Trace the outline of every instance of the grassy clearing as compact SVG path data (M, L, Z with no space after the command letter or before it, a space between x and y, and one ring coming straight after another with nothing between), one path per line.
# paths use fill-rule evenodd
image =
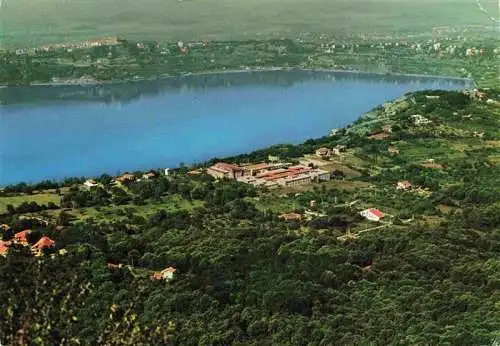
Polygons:
M276 193L268 194L261 197L255 198L248 198L247 200L255 205L258 210L265 211L270 210L275 213L283 213L290 212L300 207L300 203L293 198L285 197L280 197L280 195ZM283 191L277 191L281 193Z
M7 205L11 204L15 207L19 206L24 202L35 202L40 205L46 205L50 202L52 202L59 206L61 199L59 195L50 193L39 193L41 194L29 195L22 195L16 196L0 197L0 213L7 212Z
M481 149L489 146L484 143L486 142L476 138L471 138L473 139L450 140L447 141L449 146L455 150L460 152L464 152L464 151Z
M500 148L500 140L487 140L489 141L485 141L486 145L486 147L496 148Z
M474 0L424 0L420 1L404 0L249 0L242 1L226 0L81 0L77 1L59 0L6 0L0 11L0 41L5 46L29 46L68 41L77 41L95 37L120 35L135 39L154 39L162 42L167 40L218 39L266 38L270 37L293 36L302 33L320 33L340 35L354 33L385 34L432 33L435 28L469 28L466 34L493 29L492 22L480 11ZM498 13L496 0L481 0L482 5L494 15Z
M416 162L432 158L436 159L441 158L447 158L445 159L465 157L463 153L457 150L453 145L448 145L447 141L440 141L433 139L420 139L422 140L401 141L396 144L402 155Z
M455 207L443 204L439 204L437 207L441 213L446 214L446 215L451 213L454 212L461 212L462 210L462 209Z
M361 174L361 173L351 168L344 164L333 162L325 166L320 168L330 171L337 170L343 171L346 175L346 178L350 179L351 178L356 178L362 175Z
M134 215L147 218L151 216L159 210L165 210L168 212L183 210L191 210L197 207L201 207L205 203L196 200L191 202L181 198L180 196L174 195L159 203L148 203L147 205L135 206L137 205L112 206L97 208L97 209L93 207L76 209L71 212L78 220L83 220L91 218L101 221L115 221L126 218L124 215L120 215L122 211L124 212L129 208L135 209Z
M500 166L500 154L498 155L492 155L488 156L488 159L490 163L496 166Z
M322 186L325 186L326 190L336 189L339 190L348 190L365 189L373 187L373 185L369 183L361 181L347 180L329 180L331 181L324 182L320 184L307 184L290 187L282 188L279 192L286 193L300 193L308 191L313 191L315 187L318 188L322 188Z

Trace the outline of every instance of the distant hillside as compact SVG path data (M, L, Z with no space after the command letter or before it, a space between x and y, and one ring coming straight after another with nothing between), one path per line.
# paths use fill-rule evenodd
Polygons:
M226 0L149 0L145 2L138 0L21 0L5 1L0 10L0 42L3 47L31 46L113 35L120 35L135 39L152 39L160 41L183 39L239 39L295 36L301 33L332 34L338 35L353 34L432 34L436 29L445 34L449 30L455 28L460 32L467 27L469 33L488 32L494 34L492 23L473 0L425 0L421 1L405 0L273 0L246 0L242 1ZM495 0L481 0L482 6L494 15L498 12Z

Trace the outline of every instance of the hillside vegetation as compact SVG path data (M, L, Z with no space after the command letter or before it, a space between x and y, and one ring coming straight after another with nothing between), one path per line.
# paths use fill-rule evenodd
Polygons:
M147 345L487 345L499 337L500 323L500 90L491 90L484 94L434 91L412 93L377 108L336 135L308 141L300 145L280 145L226 160L236 162L267 160L269 154L293 161L323 146L345 145L347 150L324 166L342 172L343 179L270 191L227 180L216 182L209 175L188 176L184 167L171 176L112 186L110 176L98 177L98 188L84 189L80 179L5 187L0 200L29 195L31 203L10 205L0 219L4 223L3 240L22 230L31 229L28 241L34 244L43 234L55 240L55 248L44 250L41 256L33 256L28 247L12 243L5 257L0 258L0 341L5 344L26 343L30 345L66 344ZM374 206L387 214L379 223L364 220L358 212ZM178 270L169 282L149 279L152 272L171 266ZM281 212L312 212L313 217L300 221L285 221L278 217ZM49 193L60 197L60 203L44 206L32 201L40 193L45 201ZM414 186L407 190L396 190L395 183L409 179Z

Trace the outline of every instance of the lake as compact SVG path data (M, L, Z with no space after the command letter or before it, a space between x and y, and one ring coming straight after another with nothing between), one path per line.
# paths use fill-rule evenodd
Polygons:
M346 126L372 108L407 92L428 89L461 89L470 85L469 81L459 79L295 70L289 71L246 72L184 76L161 81L148 81L92 86L47 86L9 87L0 89L0 185L77 176L92 176L153 168L177 167L181 162L187 164L201 162L211 158L238 154L280 143L299 143L307 139L327 135L330 129Z

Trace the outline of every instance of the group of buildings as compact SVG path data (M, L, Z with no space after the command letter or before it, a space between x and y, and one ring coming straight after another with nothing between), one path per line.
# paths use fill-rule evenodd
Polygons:
M38 53L49 52L53 52L62 49L68 52L72 52L73 49L82 49L98 47L105 46L114 46L119 44L119 38L114 36L110 37L105 37L97 39L91 39L81 42L72 43L68 43L50 44L39 47L29 48L20 48L15 51L16 55L28 55Z
M152 280L161 281L167 281L165 282L171 281L174 277L174 276L177 271L177 269L173 267L168 267L158 272L154 272L150 275L150 279Z
M379 222L388 215L376 208L368 208L358 212L360 216L369 221ZM285 213L278 216L282 219L286 221L297 221L299 222L308 218L297 212L291 212L289 213ZM413 191L417 189L410 180L403 180L397 182L395 186L396 190L409 191ZM320 214L307 211L304 213L306 214L318 216ZM310 201L311 207L314 207L316 201Z
M456 55L470 57L481 57L490 52L485 47L478 47L468 46L463 42L449 42L453 39L452 38L443 38L441 43L435 39L428 40L415 43L411 43L405 40L401 40L393 42L380 42L368 44L349 43L333 44L335 43L322 44L318 47L326 54L332 54L338 51L345 51L347 50L352 53L360 52L364 51L368 48L373 49L385 50L398 49L407 49L416 53L436 53L438 57L452 56ZM491 52L496 55L500 52L498 48L494 48ZM366 37L362 37L363 41L367 39ZM373 38L368 40L374 40Z
M10 246L14 244L19 244L25 246L30 246L31 252L37 256L41 256L43 249L53 248L55 245L55 241L46 236L42 236L39 240L32 245L30 244L29 237L31 230L27 230L21 231L14 234L13 238L7 241L0 240L0 256L7 256L8 251ZM1 230L7 231L10 229L7 225L1 225Z
M207 173L217 179L227 178L228 179L234 179L238 181L256 186L271 188L282 186L286 187L299 185L313 182L326 181L330 180L330 172L324 170L301 165L294 165L290 163L263 163L244 165L237 165L221 162L219 162L207 169Z
M317 216L326 216L318 214L320 213L316 213L309 211L305 211L306 216L296 212L285 213L280 215L279 218L288 221L295 221L299 222L305 219L311 220L310 219L311 214ZM360 215L367 220L377 222L381 221L386 215L386 214L375 208L369 208L359 212L359 216ZM309 213L309 219L307 216Z
M473 99L481 101L487 101L488 99L488 94L484 92L482 92L477 89L469 90L467 89L462 91L463 94L472 98Z
M328 158L331 156L336 155L334 156L339 156L348 149L345 145L338 145L333 148L332 149L324 147L320 148L315 151L315 155L320 158Z
M179 271L175 268L170 266L160 271L156 271L150 272L149 279L155 281L163 281L167 282L173 280L175 274ZM124 268L131 270L133 269L133 267L129 265L124 265L120 263L116 263L108 262L107 265L108 269L113 270Z
M121 175L114 178L112 182L113 183L130 183L135 181L148 180L153 179L159 176L158 172L153 171L149 171L149 172L142 174L142 178L138 178L133 174L127 172ZM89 188L93 188L99 186L99 184L96 180L92 179L87 179L83 184L84 187ZM166 173L164 174L168 175L168 169L166 169Z
M291 163L284 162L280 162L277 157L270 157L268 162L264 162L253 164L243 164L239 165L223 162L218 162L207 169L206 173L217 179L233 179L245 183L260 187L275 188L280 186L285 187L300 185L314 182L329 181L332 177L332 173L323 169L317 168L323 165L324 161L316 159L317 165L313 159L301 160L299 164L295 165ZM315 155L317 158L326 159L333 155L339 155L346 151L347 147L343 145L338 145L333 148L320 148L316 150ZM196 173L202 173L197 170Z

